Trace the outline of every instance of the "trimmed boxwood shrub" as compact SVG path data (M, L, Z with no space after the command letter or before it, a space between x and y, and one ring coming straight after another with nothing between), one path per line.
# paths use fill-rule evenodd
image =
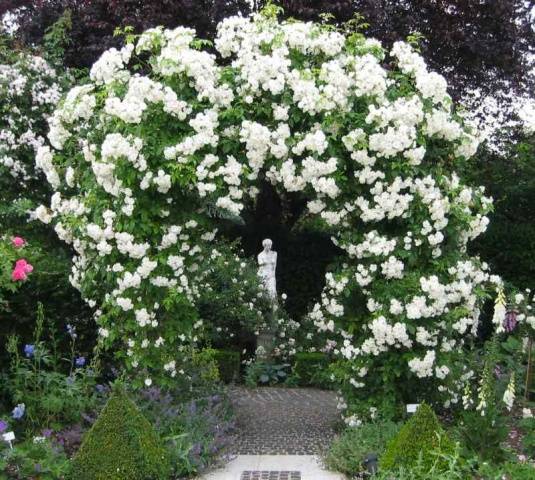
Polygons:
M123 388L119 386L114 388L108 401L94 424L85 436L81 446L73 461L72 480L168 480L170 475L170 462L164 447L158 435L152 426L136 406L128 397Z
M230 350L214 350L213 357L217 363L219 372L219 376L222 381L226 383L234 382L238 380L240 375L240 354L238 351Z
M325 354L317 352L300 352L295 355L295 363L293 369L293 374L297 377L298 381L297 383L302 386L315 386L324 387L328 382L328 374L327 370L329 363L329 359Z
M393 438L388 444L385 454L380 458L380 467L385 470L397 469L401 467L411 468L417 465L421 455L421 465L430 469L438 459L435 452L440 452L444 454L453 454L455 450L455 444L445 432L434 412L429 405L422 403L415 413ZM440 465L438 465L436 470L440 471Z

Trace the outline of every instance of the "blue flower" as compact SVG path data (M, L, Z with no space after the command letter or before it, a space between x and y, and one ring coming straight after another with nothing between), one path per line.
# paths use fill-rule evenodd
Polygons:
M81 356L82 357L78 357L75 361L75 365L78 367L83 367L85 365L86 361L85 357Z
M26 356L28 358L33 356L35 351L35 346L31 344L27 344L24 348L24 352Z
M0 433L3 433L6 429L7 431L8 426L7 422L4 422L6 421L0 419Z
M25 405L24 403L20 403L22 404L18 404L13 410L12 413L12 417L15 419L20 419L24 416L25 410Z
M76 329L75 327L69 324L67 324L66 329L68 333L71 337L71 338L75 339L77 338Z

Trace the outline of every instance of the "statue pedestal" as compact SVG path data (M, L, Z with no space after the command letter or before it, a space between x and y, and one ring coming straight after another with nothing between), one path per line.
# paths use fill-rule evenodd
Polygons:
M265 358L271 358L274 346L274 342L275 336L272 332L268 331L258 333L260 334L257 337L257 343L256 345L258 353L258 349L262 349L264 353L261 355L256 356L261 356Z

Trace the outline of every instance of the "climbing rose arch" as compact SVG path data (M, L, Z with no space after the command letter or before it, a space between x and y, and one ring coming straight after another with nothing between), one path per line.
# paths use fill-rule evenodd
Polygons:
M279 22L274 15L264 14L250 18L228 17L219 26L213 55L191 29L149 29L120 50L107 50L91 69L90 83L72 88L50 121L49 145L38 150L37 163L49 177L61 179L49 207L41 206L33 214L44 222L53 222L58 235L75 248L72 280L95 310L102 345L122 344L126 365L152 383L152 378L174 378L180 370L180 351L202 336L203 320L189 322L184 309L194 308L199 289L206 288L197 260L218 257L214 210L237 216L255 201L261 182L269 182L283 195L292 192L307 200L306 218L330 233L335 244L346 253L344 261L327 273L325 290L308 315L325 347L339 359L332 372L345 398L340 405L350 423L382 406L386 397L393 402L427 399L454 405L472 374L462 363L463 346L477 328L480 303L493 280L483 263L467 254L467 243L486 229L491 202L480 188L466 187L456 173L477 150L478 138L453 105L444 77L428 71L424 60L410 44L398 41L388 53L378 41L313 23Z

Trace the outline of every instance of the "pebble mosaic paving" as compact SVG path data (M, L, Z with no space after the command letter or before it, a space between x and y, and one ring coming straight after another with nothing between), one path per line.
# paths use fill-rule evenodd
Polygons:
M229 392L236 411L237 436L230 453L238 455L316 455L327 449L335 434L334 426L339 419L334 392L322 390L301 388L297 389L289 388L262 387L251 389L241 387L233 387Z

